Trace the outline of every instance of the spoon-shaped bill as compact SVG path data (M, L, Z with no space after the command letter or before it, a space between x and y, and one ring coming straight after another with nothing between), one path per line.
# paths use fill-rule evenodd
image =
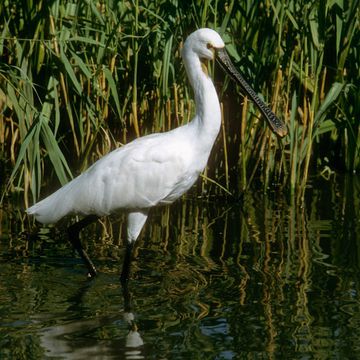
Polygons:
M287 134L287 127L270 109L258 96L250 85L246 81L243 77L237 70L231 61L225 49L219 49L217 52L217 59L222 68L229 74L232 79L240 85L243 90L258 107L260 111L267 120L273 132L277 134L278 136L283 137Z

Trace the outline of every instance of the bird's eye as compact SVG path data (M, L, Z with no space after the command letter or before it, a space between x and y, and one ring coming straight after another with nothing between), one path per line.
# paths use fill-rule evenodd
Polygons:
M210 43L207 43L207 47L208 49L212 49L213 47L214 46Z

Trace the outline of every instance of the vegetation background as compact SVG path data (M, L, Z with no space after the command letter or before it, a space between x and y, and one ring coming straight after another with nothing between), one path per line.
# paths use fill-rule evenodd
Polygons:
M140 0L127 1L5 0L0 3L0 146L1 182L7 185L4 196L22 195L26 205L45 195L75 176L104 154L138 136L173 128L190 120L195 110L191 92L181 60L179 48L188 34L199 27L209 27L217 30L226 42L228 52L247 80L288 126L289 134L281 141L272 134L251 103L224 77L215 64L210 64L223 107L222 133L219 137L209 165L198 185L203 194L238 195L256 181L265 189L274 184L301 199L310 173L330 178L334 172L357 172L360 168L360 20L360 0L316 0L214 1Z

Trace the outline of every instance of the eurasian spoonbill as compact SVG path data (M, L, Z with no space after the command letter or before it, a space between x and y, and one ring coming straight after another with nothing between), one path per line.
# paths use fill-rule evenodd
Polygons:
M146 221L150 209L155 206L170 204L184 194L195 182L206 166L210 153L220 129L221 115L219 100L213 83L207 71L206 62L214 59L216 52L220 64L242 88L256 104L275 132L280 136L284 136L287 131L286 127L259 98L234 67L225 50L225 45L218 33L211 29L203 28L194 32L187 37L182 50L182 56L186 71L195 95L196 114L191 122L167 132L153 134L139 138L111 152L97 161L86 171L49 196L27 209L27 213L35 216L36 220L44 224L55 223L65 216L73 213L86 216L68 228L69 239L88 267L89 276L96 276L96 269L80 242L79 233L87 225L99 218L124 209L127 213L127 246L121 276L122 284L126 283L129 277L131 255L133 246Z

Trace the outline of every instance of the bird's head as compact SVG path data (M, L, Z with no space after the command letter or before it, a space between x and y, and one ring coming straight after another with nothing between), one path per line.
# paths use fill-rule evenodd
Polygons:
M184 47L184 51L191 51L197 55L201 60L213 60L215 56L215 50L220 49L225 47L223 40L217 32L211 29L203 28L196 31L189 35L185 42Z
M185 42L183 49L183 58L187 54L191 53L199 58L201 65L202 71L208 76L207 64L209 60L213 60L215 57L215 50L224 48L225 44L219 34L215 31L211 29L207 28L201 28L189 35Z

